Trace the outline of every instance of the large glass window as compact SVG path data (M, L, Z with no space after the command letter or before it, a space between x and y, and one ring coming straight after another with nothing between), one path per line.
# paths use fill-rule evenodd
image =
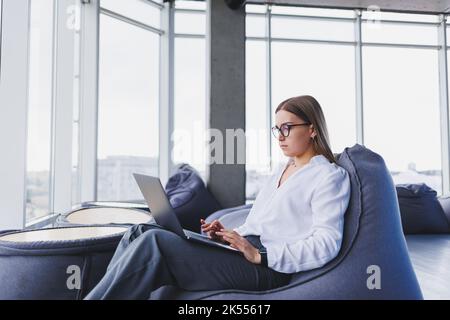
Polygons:
M362 38L363 42L406 44L431 45L437 45L438 38L437 27L433 25L422 26L424 25L407 24L382 22L377 24L369 20L362 23Z
M175 50L174 59L175 63L174 74L174 124L173 143L174 149L172 155L174 164L187 163L193 166L205 180L207 155L206 114L206 44L205 40L206 18L206 3L193 1L176 1L175 6Z
M315 40L332 40L353 41L354 37L354 23L350 21L340 22L342 21L331 21L299 17L283 17L282 15L276 16L274 15L272 19L272 36L276 38L302 39Z
M148 30L101 13L100 20L99 100L98 131L98 201L142 199L141 195L131 173L142 173L157 176L159 172L158 168L159 150L159 35ZM118 12L124 15L128 12Z
M263 41L252 41L248 40L246 44L246 137L247 141L246 146L246 172L247 176L246 191L246 196L249 200L254 199L266 180L270 175L271 170L270 163L269 137L270 131L270 115L268 111L267 98L267 84L266 43Z
M197 169L202 176L205 177L206 163L206 147L207 145L205 127L206 129L206 98L205 94L206 90L206 69L205 60L206 52L204 39L177 38L175 44L175 77L174 136L174 145L173 160L175 164L184 163L188 163Z
M268 51L267 30L267 16L262 15L264 6L247 6L247 46L247 77L246 86L247 100L246 104L247 112L246 122L247 130L247 199L251 200L256 196L267 177L285 158L276 141L267 131L275 120L275 111L280 102L290 97L302 95L311 95L317 98L323 109L327 121L333 152L339 152L356 141L355 104L355 50L353 45L347 42L354 42L354 12L350 10L326 10L322 9L283 7L273 6L271 10L271 47ZM338 41L343 43L322 43L308 42L309 40ZM256 145L262 146L257 150L250 150ZM270 109L267 105L267 99L270 95ZM255 136L260 138L258 142L252 142ZM270 70L266 68L270 58ZM328 20L317 17L333 18Z
M438 29L438 15L425 15L364 11L362 15L362 37L363 45L362 64L363 128L364 144L380 154L385 160L392 174L395 183L426 183L440 194L442 189L439 100ZM268 118L254 120L257 109L254 105L263 104L263 97L271 96L271 123L274 118L273 112L280 102L289 97L308 94L316 97L323 108L328 126L333 152L339 153L356 142L357 119L356 114L357 82L356 73L357 51L351 42L356 43L355 32L357 22L354 10L335 10L281 6L271 6L271 42L266 38L267 15L263 16L265 6L247 6L247 122L247 128L267 126ZM285 159L278 147L276 140L271 138L271 153L272 169ZM247 198L253 198L257 192L257 179L251 175L247 180ZM261 72L271 75L268 87ZM270 56L270 70L265 69L266 63ZM252 89L253 84L258 84L259 93ZM250 145L247 143L247 153L251 159ZM259 37L260 44L258 51L256 41ZM260 112L267 113L263 108L259 107ZM266 50L270 42L272 50ZM270 95L263 93L270 89ZM251 166L247 165L249 175ZM261 172L254 176L263 176Z
M190 11L186 9L184 10L186 11L176 12L175 17L175 33L184 34L205 35L206 31L206 20L205 13L201 13L197 11Z
M51 154L52 95L53 51L54 0L31 0L29 56L28 128L26 191L26 221L29 222L48 214L50 209L50 188Z
M382 155L393 176L394 183L425 183L440 193L442 193L439 99L438 54L436 50L397 48L366 47L363 51L364 99L364 126L365 144L374 151Z
M152 5L148 2L144 0L129 0L125 1L121 0L101 0L101 6L102 8L127 17L134 20L154 27L159 28L160 24L160 11L157 7Z
M314 44L274 42L272 52L272 104L274 113L279 103L290 97L305 95L310 95L316 98L322 107L328 127L332 152L342 152L345 147L353 145L356 140L355 105L355 86L354 46L323 44ZM279 160L282 153L279 149L277 140L273 138L273 157L275 162Z

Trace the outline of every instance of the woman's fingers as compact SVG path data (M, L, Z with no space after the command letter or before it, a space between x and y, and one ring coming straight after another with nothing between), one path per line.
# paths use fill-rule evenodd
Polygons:
M209 224L206 224L202 225L202 227L204 232L213 231L218 231L223 227L218 220L216 220Z
M233 231L223 230L216 232L216 234L220 236L225 240L231 244L233 244L238 250L242 249L242 238L240 235Z
M202 229L205 233L213 231L216 232L214 231L218 231L217 228L216 228L213 226L208 226Z

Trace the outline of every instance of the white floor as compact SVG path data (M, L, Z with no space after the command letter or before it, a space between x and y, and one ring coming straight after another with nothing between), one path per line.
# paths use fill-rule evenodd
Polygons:
M426 300L450 300L450 235L408 235L406 238L410 255L423 295Z

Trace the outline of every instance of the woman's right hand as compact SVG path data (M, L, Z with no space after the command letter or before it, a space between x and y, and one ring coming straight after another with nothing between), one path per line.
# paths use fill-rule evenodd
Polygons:
M218 220L214 220L214 221L210 223L205 223L207 222L203 219L200 220L201 224L201 227L202 231L208 235L208 237L214 240L219 241L223 243L228 243L228 242L224 240L222 236L217 235L216 232L218 232L222 229L224 229L224 226Z

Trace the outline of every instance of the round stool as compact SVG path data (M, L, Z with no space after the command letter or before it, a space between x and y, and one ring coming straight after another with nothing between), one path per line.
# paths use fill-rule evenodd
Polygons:
M129 226L137 224L150 223L154 222L153 218L147 211L129 208L103 207L92 207L88 208L82 208L65 214L61 214L56 220L56 226L60 227L69 226L96 225L118 225Z
M93 289L103 276L116 249L127 228L118 226L86 226L82 227L73 227L18 231L0 234L0 279L1 285L0 300L23 299L33 299L68 300L81 299Z

